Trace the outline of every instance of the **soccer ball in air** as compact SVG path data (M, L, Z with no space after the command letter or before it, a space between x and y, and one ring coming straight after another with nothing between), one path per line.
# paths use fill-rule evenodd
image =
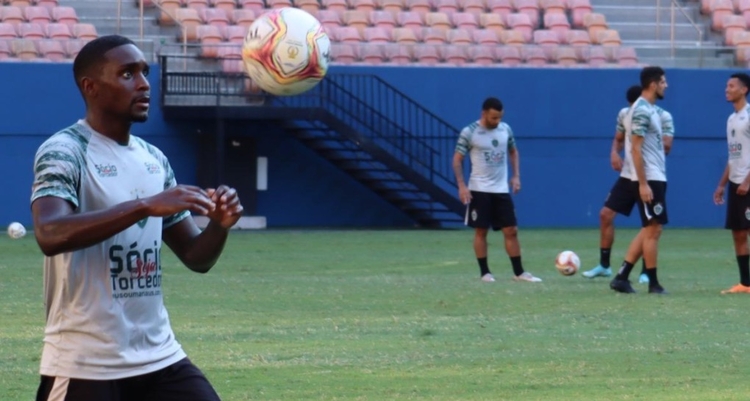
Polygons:
M565 250L557 255L555 262L555 266L562 275L569 276L576 274L580 267L580 260L577 254L569 250Z
M7 231L8 234L11 238L16 239L22 238L26 234L26 230L25 228L22 224L17 222L13 222L8 226Z
M320 23L315 17L301 9L286 7L270 11L262 15L251 24L243 44L242 56L246 72L253 82L263 90L274 95L285 96L296 95L310 90L322 80L327 73L329 62L330 40Z

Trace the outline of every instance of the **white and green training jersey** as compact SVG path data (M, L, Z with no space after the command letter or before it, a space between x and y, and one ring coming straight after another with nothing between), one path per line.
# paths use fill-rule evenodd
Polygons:
M166 218L146 218L123 231L93 246L44 258L44 282L46 325L40 371L42 375L98 380L107 380L136 376L161 369L185 357L182 347L175 339L163 301L161 260L162 230L188 217L190 213L186 211ZM38 149L35 159L31 202L42 197L52 196L65 199L80 213L106 209L126 201L153 196L176 185L175 175L162 151L133 135L128 145L122 145L94 131L82 119L75 124L51 136Z
M626 138L630 139L629 135L635 135L643 137L643 141L641 150L646 178L649 181L667 181L666 176L666 160L664 151L663 140L662 122L660 114L656 107L640 96L630 109L624 120L624 125L626 129ZM632 173L631 181L637 180L637 176L634 164L631 169ZM627 153L632 155L632 145Z
M736 184L741 184L750 173L750 105L746 105L743 109L730 115L727 121L728 167L729 165L729 180Z
M618 117L617 132L624 134L624 150L623 165L620 176L627 179L633 180L637 180L632 161L632 148L630 138L626 133L624 121L630 108L627 107L620 110ZM665 136L674 136L674 125L672 115L667 111L658 106L654 106L656 109L660 119L661 123L662 134Z
M463 129L460 134L455 151L463 155L469 152L471 163L471 171L468 185L468 189L473 191L493 193L509 193L508 178L507 157L510 150L515 149L515 141L512 130L508 124L501 122L495 129L489 130L483 127L476 121Z

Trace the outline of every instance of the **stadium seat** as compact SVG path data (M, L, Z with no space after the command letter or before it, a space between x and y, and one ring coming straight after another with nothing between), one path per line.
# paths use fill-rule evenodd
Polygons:
M20 8L13 6L3 6L2 9L2 22L12 24L19 24L24 22L25 20L23 13Z
M725 17L723 25L724 27L724 41L727 46L734 46L735 44L733 40L736 32L746 31L748 29L748 25L744 17L740 15L731 15Z
M207 0L185 0L185 7L190 8L198 10L202 9L210 7L209 6L209 1Z
M520 32L524 35L524 40L527 44L532 38L532 33L534 29L534 26L528 14L522 13L512 13L507 16L507 27Z
M77 24L79 20L76 11L72 7L64 6L59 6L52 9L52 17L55 22L71 25Z
M218 52L218 57L222 59L242 59L242 45L238 43L230 43L232 44L227 44L219 47Z
M326 10L333 11L342 12L348 9L348 5L345 0L321 0L321 4L323 5Z
M422 14L428 13L428 12L432 11L432 5L430 0L406 0L406 6L409 11L416 12Z
M744 17L748 25L750 26L750 0L739 0L737 9L739 13L740 14Z
M188 8L181 8L176 10L174 15L176 19L181 25L183 29L179 33L178 37L181 41L183 37L189 42L197 41L196 27L203 24L198 12L198 9Z
M362 42L362 37L359 30L356 28L346 26L348 27L340 27L335 29L331 31L332 36L336 39L333 40L340 43L354 43L354 44Z
M266 5L263 0L238 0L238 3L242 9L248 9L260 14L265 11Z
M365 42L375 44L380 44L389 43L391 39L386 29L378 27L368 27L363 30L363 38Z
M426 44L435 45L444 45L447 41L446 30L437 28L425 28L422 32L422 42Z
M419 38L417 35L417 31L409 28L396 28L392 30L392 42L400 44L415 44L419 42Z
M477 45L481 45L496 46L500 44L500 40L496 31L492 30L476 30L472 32L473 40Z
M520 46L530 42L526 39L526 35L522 32L517 30L511 30L503 31L500 35L504 44L510 46Z
M224 27L224 38L227 42L234 43L243 43L248 31L248 27L239 25L235 25L231 26Z
M604 15L599 13L588 13L584 18L584 27L588 30L591 41L595 44L598 44L598 32L604 30L608 29L608 25L606 19Z
M388 11L375 11L369 15L370 24L374 27L381 28L387 30L391 30L397 26L396 20L393 13Z
M51 23L46 25L45 30L45 36L50 39L61 40L69 40L73 38L73 35L70 29L69 25L57 23Z
M369 19L367 13L357 10L346 10L342 15L342 21L344 25L356 28L362 30L369 26Z
M324 29L332 28L336 28L342 25L341 16L337 11L331 10L320 10L317 17Z
M0 60L5 60L11 57L11 49L8 41L0 39Z
M477 15L469 12L459 12L451 14L451 19L452 23L455 28L465 29L469 29L473 30L478 28L478 20Z
M17 29L18 36L24 39L33 40L40 40L45 39L45 34L42 25L34 23L24 23L16 25Z
M440 63L440 56L436 46L420 45L422 46L417 46L414 50L414 56L417 62L421 64L428 65L434 65Z
M60 41L52 40L39 40L35 42L37 46L37 50L38 54L47 59L54 61L62 61L67 57L64 49Z
M218 56L218 45L222 43L224 38L218 26L210 25L204 25L197 27L196 32L198 39L201 44L201 57L214 58Z
M229 74L239 74L244 72L243 60L240 60L231 58L229 59L221 59L221 65L222 71Z
M362 63L366 64L375 65L384 63L386 58L385 57L382 45L364 45L359 47L359 53L358 58Z
M501 32L505 30L506 26L502 16L498 14L483 13L479 15L479 24L481 28L493 30L497 32Z
M434 2L436 11L450 15L457 13L461 10L461 6L457 0L437 0Z
M344 64L351 64L357 61L357 57L355 52L354 47L349 44L340 44L336 43L331 45L330 54L331 58L335 63Z
M555 62L560 65L564 65L569 66L578 64L578 56L573 48L565 46L562 46L558 48L557 47L554 57Z
M321 5L317 0L294 0L294 6L308 12L315 13L320 9Z
M514 0L514 5L517 12L528 16L530 21L533 28L539 27L539 5L537 0Z
M589 0L569 0L569 6L572 11L571 12L573 27L580 28L584 27L584 17L592 12L592 7Z
M86 41L89 41L97 38L98 36L96 29L93 24L83 23L79 23L81 24L76 24L72 26L72 32L75 38Z
M734 11L734 6L731 0L712 0L711 5L711 29L715 31L719 32L723 30L723 26L724 18L728 16L733 15Z
M390 12L393 13L397 13L406 10L406 6L404 0L378 0L377 4L378 4L382 11Z
M554 32L558 35L560 42L565 43L567 39L567 32L572 28L565 14L557 13L552 14L545 14L543 19L545 28L550 30Z
M42 7L51 8L55 7L59 5L59 2L56 0L36 0L35 5Z
M485 66L494 64L496 60L494 54L493 47L485 46L473 46L468 48L468 54L470 62L475 65L481 65Z
M412 46L386 45L384 48L384 53L388 64L397 65L405 65L410 63L413 61Z
M25 20L30 23L40 24L44 25L49 24L52 20L52 18L48 8L44 7L36 6L30 6L23 9Z
M456 45L469 45L473 44L472 37L470 31L465 29L454 29L447 32L447 40L449 44Z
M405 12L399 12L397 15L397 22L399 26L404 28L421 29L423 26L423 22L421 14L411 11L407 11Z
M444 13L436 12L430 12L425 14L424 19L425 25L432 28L447 30L451 29L452 25L448 15Z
M446 63L451 65L460 66L467 64L469 60L466 46L454 46L449 45L445 46L441 46L439 49L439 52L441 60Z
M610 29L599 31L598 38L598 43L604 46L620 46L622 42L618 31Z
M5 0L4 3L9 5L12 6L22 8L26 7L31 6L31 0Z
M477 14L486 13L487 9L485 2L482 0L459 0L459 4L462 11L468 13ZM508 13L511 11L509 9Z
M292 1L290 0L266 0L266 4L272 9L284 8L289 7L293 7Z
M630 66L634 66L638 64L638 58L635 49L631 47L620 47L616 52L616 58L619 65Z
M229 25L230 21L226 10L219 8L204 8L199 11L199 15L201 20L204 24L217 26L218 27L224 27Z
M502 62L500 63L510 66L516 66L522 63L521 51L519 46L503 46L495 48L496 58Z
M543 11L544 11L544 15L553 14L565 14L567 7L567 0L541 0L540 5Z
M16 39L11 42L11 48L13 56L21 60L28 60L35 59L39 56L34 41L30 40L22 39Z
M231 11L233 12L229 15L231 24L248 27L254 22L255 18L255 13L253 10L243 9L238 9Z
M16 30L15 25L8 23L0 23L0 40L8 40L17 38L18 34Z
M491 13L498 14L507 20L507 16L513 12L513 7L510 0L487 0L487 8Z
M521 55L522 59L526 64L535 66L544 65L548 63L548 58L546 54L542 48L535 46L525 46L521 48Z
M63 42L66 53L68 59L74 59L78 53L87 41L74 39Z
M350 3L355 10L362 12L366 15L373 12L378 8L374 0L352 0Z
M236 9L236 4L235 0L211 0L210 3L214 8L226 10L225 11L229 16L233 10Z
M607 58L605 52L603 48L599 46L591 46L586 48L582 48L580 54L581 58L588 64L594 66L600 66L606 64Z
M168 26L172 26L176 24L175 20L173 18L174 14L177 9L181 8L182 4L180 0L159 0L159 4L161 8L158 20L157 20L160 25Z
M577 46L591 46L591 39L587 31L579 30L571 30L566 33L566 43L570 45Z

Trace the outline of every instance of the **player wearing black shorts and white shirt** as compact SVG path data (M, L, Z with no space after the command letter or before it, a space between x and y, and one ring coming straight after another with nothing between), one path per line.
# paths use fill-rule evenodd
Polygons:
M508 124L501 122L503 115L503 104L498 98L487 98L482 105L481 119L463 129L459 136L453 159L453 166L457 181L460 200L467 205L465 224L475 229L474 248L479 266L481 279L486 282L494 282L495 280L488 266L487 257L487 237L489 229L502 230L505 240L506 252L510 258L516 281L541 282L541 280L523 269L517 232L517 225L513 201L509 193L507 159L511 161L514 174L510 181L514 193L520 191L519 154L511 128ZM462 165L467 152L470 156L471 170L468 187L464 181Z
M640 97L642 90L638 84L629 88L626 93L626 98L630 106L621 109L618 114L615 137L612 144L610 159L613 170L622 172L606 197L604 205L600 211L600 263L592 269L581 273L584 278L611 277L610 258L615 236L614 220L617 213L628 217L637 203L639 196L637 183L633 181L634 175L632 169L631 142L625 131L624 120L634 102ZM674 132L674 124L671 114L665 110L655 106L660 117L664 142L664 150L667 155L671 149ZM644 260L638 282L649 283ZM619 153L624 149L624 157L620 157Z
M747 191L750 187L750 107L746 99L750 85L750 76L744 73L732 74L725 89L726 100L733 104L735 111L728 117L727 125L728 162L714 195L715 204L724 204L724 189L729 183L725 228L732 231L735 252L739 270L740 282L721 293L750 293L750 250L748 246L748 235L750 231L750 195Z
M668 217L666 199L667 177L661 118L655 104L658 99L663 99L667 84L664 71L660 67L650 66L642 69L640 79L643 90L640 98L635 101L623 121L631 142L632 168L635 177L634 181L638 183L639 198L637 203L643 227L638 234L631 242L618 275L609 283L612 289L619 292L635 293L628 279L634 263L643 255L646 265L646 272L649 278L649 293L662 294L667 293L657 279L657 266L658 244L663 225L668 224Z

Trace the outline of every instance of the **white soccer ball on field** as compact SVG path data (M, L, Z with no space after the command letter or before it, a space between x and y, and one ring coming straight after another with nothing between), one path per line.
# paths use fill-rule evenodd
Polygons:
M243 45L242 56L246 73L257 86L269 93L280 96L290 96L309 91L325 77L329 64L330 40L319 21L306 11L297 8L285 7L268 11L256 19L250 26Z
M578 256L575 252L569 250L565 250L558 254L555 260L555 267L562 275L569 276L576 274L580 267L580 260Z
M18 239L24 237L26 233L26 229L25 228L22 224L17 222L13 222L8 226L7 231L8 235L12 238L14 239Z

